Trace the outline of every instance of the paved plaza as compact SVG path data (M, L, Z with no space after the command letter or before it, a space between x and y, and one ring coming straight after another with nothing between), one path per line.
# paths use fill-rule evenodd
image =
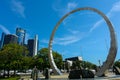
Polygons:
M108 77L96 77L93 79L87 79L88 80L120 80L120 75L108 75ZM69 80L68 77L69 74L68 73L64 73L61 75L51 75L49 80ZM30 78L30 76L21 76L21 79L18 80L34 80ZM38 80L45 80L45 77L41 74L39 74L39 76ZM82 79L82 80L86 80L86 79ZM80 80L80 79L79 78L79 80Z

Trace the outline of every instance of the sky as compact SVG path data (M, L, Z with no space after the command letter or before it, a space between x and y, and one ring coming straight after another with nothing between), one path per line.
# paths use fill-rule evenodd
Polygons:
M70 0L1 0L0 3L0 35L3 31L7 34L15 34L15 31L17 27L18 27L22 28L26 30L26 45L28 39L32 39L37 34L39 38L39 49L43 48L48 47L49 39L51 35L52 31L59 20L67 13L75 9L85 7L90 7L95 8L99 10L105 14L110 20L114 27L116 34L118 46L117 57L116 55L116 60L120 59L120 46L119 48L120 42L120 0ZM91 62L98 65L100 59L101 63L101 64L105 61L108 54L109 49L110 45L110 38L108 26L107 27L106 23L101 16L94 12L86 10L82 11L79 11L68 16L59 26L55 34L53 44L53 50L58 52L62 55L64 59L69 57L82 56L83 60Z

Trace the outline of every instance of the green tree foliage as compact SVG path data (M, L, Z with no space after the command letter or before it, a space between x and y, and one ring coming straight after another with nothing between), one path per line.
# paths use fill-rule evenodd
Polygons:
M36 56L35 60L36 58L36 66L38 64L40 69L43 70L45 68L50 68L50 66L48 56L48 49L47 48L43 48L39 50L39 52L38 56ZM55 62L59 69L60 68L61 68L63 63L62 60L62 56L57 52L53 51L53 57Z
M25 73L28 68L29 70L31 65L30 64L32 60L32 58L27 56L24 56L21 61L21 65L20 69L23 70L24 70Z
M62 55L60 53L53 51L53 57L56 64L59 69L61 69L63 64L63 62Z
M82 61L80 61L76 60L78 61L73 61L71 68L72 69L81 69L82 65Z
M120 68L120 61L115 61L114 65Z
M96 69L97 66L94 64L90 62L86 61L73 61L72 67L70 68L74 69L79 68L77 69L83 68L92 69Z
M38 55L34 57L33 56L31 63L30 64L30 68L33 69L36 65L37 69L42 70L44 69L44 64L42 63L44 63L42 58L38 57Z
M9 70L14 70L14 71L20 68L22 62L21 62L23 58L23 53L24 55L28 54L28 51L26 47L18 45L19 44L8 44L4 46L0 51L0 65L1 63L0 67L1 69L8 70L8 76L9 74Z
M82 63L82 67L90 69L96 69L97 66L96 65L92 63L87 61L83 61Z

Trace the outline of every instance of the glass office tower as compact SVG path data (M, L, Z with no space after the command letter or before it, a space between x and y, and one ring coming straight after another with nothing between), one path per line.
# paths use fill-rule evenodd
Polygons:
M16 30L16 34L18 37L18 42L16 42L20 45L24 45L25 41L25 37L26 31L25 30L21 28L17 28Z

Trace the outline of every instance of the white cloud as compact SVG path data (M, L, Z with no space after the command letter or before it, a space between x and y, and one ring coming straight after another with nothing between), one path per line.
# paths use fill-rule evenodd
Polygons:
M7 34L10 34L10 31L4 26L0 24L0 29Z
M64 36L66 37L59 38L55 38L53 42L54 45L68 45L79 41L81 38L74 36ZM47 43L49 43L49 40L44 40L46 39L40 41L43 43L49 44Z
M59 17L62 17L63 16L74 9L78 6L78 3L74 2L69 2L65 4L62 4L62 2L58 0L58 1L55 2L53 6L53 9L58 13ZM73 16L68 16L63 22L64 25L66 25L72 17Z
M53 5L53 10L57 12L59 17L61 18L62 17L69 12L78 7L78 2L72 1L65 3L62 2L62 0L56 0ZM71 16L69 16L65 19L63 21L64 26L65 25L70 21L73 16L72 14Z
M73 34L81 33L77 30L74 30L68 29L69 32Z
M69 11L77 7L78 4L74 2L69 2L67 5L67 9L65 10Z
M110 11L106 14L108 18L111 18L116 12L120 12L120 1L119 1L115 3L114 3ZM102 18L101 20L97 21L90 30L89 32L91 32L102 24L104 21Z
M69 2L66 4L62 4L60 0L56 1L53 5L53 11L54 9L57 13L58 11L58 13L60 17L64 15L72 10L77 7L78 4L75 2Z
M97 21L90 30L89 32L91 32L103 23L104 20L102 19L98 21Z
M40 42L48 44L49 42L49 40L44 39L40 41Z
M76 37L72 36L66 36L68 37L56 38L55 39L53 42L53 44L62 45L68 45L76 42L80 40ZM47 40L43 40L40 42L45 43L47 43L48 45L49 41Z
M56 45L63 45L64 46L72 44L77 42L86 37L88 34L84 32L79 32L81 31L71 29L67 29L67 30L69 34L70 35L65 35L62 37L55 37L53 41L53 44ZM44 39L39 42L47 44L49 43L49 40Z
M80 38L76 36L68 36L66 37L60 38L56 38L54 42L54 44L64 45L68 45L79 41L81 38Z
M58 37L54 38L53 43L55 45L67 45L75 43L79 41L85 37L85 35L88 35L84 33L80 33L78 30L74 30L68 29L68 30L70 33L70 35L67 35L63 37ZM41 42L47 44L49 43L49 40L44 39L39 42Z
M12 11L13 11L17 13L24 18L25 18L25 8L22 3L21 1L16 0L12 0L11 3L12 7Z
M116 2L113 6L111 10L111 12L116 12L120 11L120 1Z

